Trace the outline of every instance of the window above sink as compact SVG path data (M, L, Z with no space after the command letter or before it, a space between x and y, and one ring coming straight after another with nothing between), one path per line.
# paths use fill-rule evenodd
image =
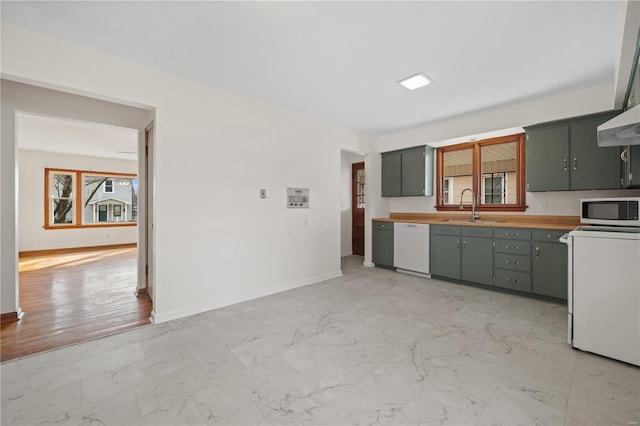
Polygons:
M477 211L525 211L524 166L524 134L513 135L439 148L437 152L437 199L436 208L440 211L458 211L462 205L462 210L470 210L474 200ZM473 191L463 191L468 188Z

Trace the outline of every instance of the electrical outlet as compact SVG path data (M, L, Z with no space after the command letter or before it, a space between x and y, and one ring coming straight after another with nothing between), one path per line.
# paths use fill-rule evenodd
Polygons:
M260 189L260 199L266 199L266 189Z

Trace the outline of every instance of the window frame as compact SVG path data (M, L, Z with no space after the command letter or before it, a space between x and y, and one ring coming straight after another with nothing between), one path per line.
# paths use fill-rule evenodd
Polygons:
M435 207L437 211L460 211L459 204L444 204L444 153L472 148L472 187L475 197L476 211L501 212L521 212L526 210L525 171L525 133L520 133L511 135L437 148L436 157L436 203ZM516 142L516 161L517 169L515 174L516 182L516 193L514 203L510 204L483 204L483 182L481 160L481 147ZM471 203L462 205L462 211L471 211Z
M98 171L80 170L56 168L44 168L44 224L43 228L47 230L58 229L92 228L111 227L138 226L138 222L123 222L83 223L83 177L86 175L95 176L133 178L138 178L137 174L106 172ZM65 224L54 224L51 216L52 210L51 183L51 177L55 174L64 174L73 176L73 190L70 198L72 201L73 223Z

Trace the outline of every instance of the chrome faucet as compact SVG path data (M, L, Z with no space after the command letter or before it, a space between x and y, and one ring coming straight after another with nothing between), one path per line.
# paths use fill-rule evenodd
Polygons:
M472 194L472 215L471 222L475 222L479 217L475 211L476 205L475 192L470 188L466 188L461 192L459 209L460 208L462 211L463 207L463 196L466 191L470 191Z

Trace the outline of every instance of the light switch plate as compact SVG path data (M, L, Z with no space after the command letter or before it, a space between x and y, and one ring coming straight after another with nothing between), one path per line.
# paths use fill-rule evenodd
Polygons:
M260 199L266 199L266 189L260 189Z

